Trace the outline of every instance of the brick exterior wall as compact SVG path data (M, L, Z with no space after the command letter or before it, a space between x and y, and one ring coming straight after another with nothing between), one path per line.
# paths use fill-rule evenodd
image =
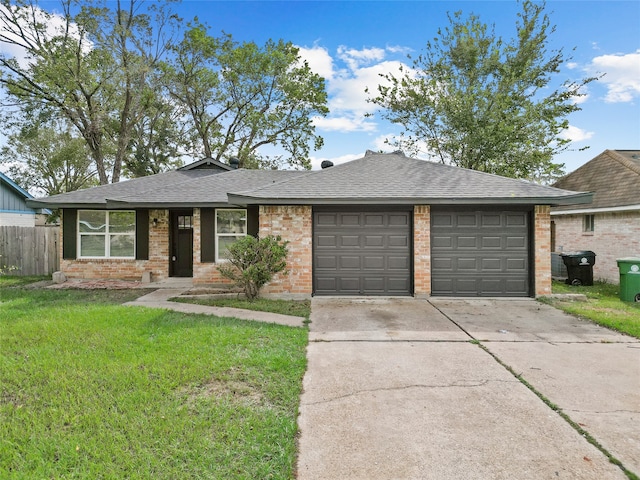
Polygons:
M413 228L413 253L414 275L414 296L421 297L429 296L431 292L431 266L430 235L430 206L426 205L414 205Z
M550 206L544 205L536 205L534 208L534 242L533 246L534 252L534 290L535 296L546 295L551 294L551 246L550 223Z
M277 274L271 282L262 289L261 294L268 296L276 296L298 298L309 297L312 293L312 206L259 206L259 236L274 235L279 235L285 240L289 241L288 248L289 253L287 259L289 275Z
M231 281L223 277L220 274L217 268L219 265L218 263L208 262L203 263L201 260L201 250L202 246L201 241L201 210L198 208L194 208L193 213L193 285L211 285L230 284Z
M278 275L260 292L266 296L295 297L309 297L313 292L312 265L313 260L312 245L313 218L311 206L261 206L259 210L259 236L278 235L289 242L288 275ZM68 278L96 279L101 278L140 280L144 272L152 272L152 281L164 280L169 274L169 210L149 210L149 260L117 259L61 259L61 269ZM430 208L428 205L415 205L414 210L413 254L414 270L414 294L418 297L431 295ZM610 255L613 260L613 268L606 266L617 282L616 258L640 253L640 212L632 214L615 214L619 225L621 217L626 219L624 232L612 228L610 233L604 218L596 217L596 233L589 239L600 241L600 245L620 244L620 248ZM551 265L550 210L548 206L536 206L534 213L534 242L535 296L551 294ZM195 208L193 214L194 241L193 248L193 284L206 285L228 283L218 272L216 263L201 263L200 209ZM611 263L603 253L604 249L592 244L571 244L568 239L584 240L584 236L576 234L575 229L561 228L561 223L570 224L569 218L554 217L557 232L556 245L564 245L564 250L575 249L592 249L598 254L596 266L605 271L604 266ZM581 235L582 217L578 216L577 224ZM62 258L62 242L60 242L60 254ZM158 219L157 225L153 225L153 219ZM602 274L596 270L596 277Z
M619 272L616 259L621 258L640 255L640 211L595 213L593 232L583 232L583 222L584 214L572 215L552 215L552 220L555 224L555 251L560 252L568 252L582 250L592 250L596 255L596 261L594 267L594 279L607 281L613 283L619 283Z
M63 242L59 242L60 270L69 278L92 279L114 279L141 280L143 272L151 272L153 281L164 279L168 277L169 257L169 216L167 210L149 210L149 260L123 259L63 259L62 250ZM157 225L152 224L154 218L158 220Z

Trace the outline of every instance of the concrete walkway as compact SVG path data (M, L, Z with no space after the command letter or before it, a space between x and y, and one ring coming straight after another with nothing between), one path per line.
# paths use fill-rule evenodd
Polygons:
M273 323L295 327L303 327L305 318L280 314L227 307L218 307L169 301L170 298L178 297L189 288L160 288L133 301L123 304L129 306L141 306L151 308L159 308L186 313L190 313L212 315L223 317L231 317L246 320L258 321L268 323Z
M581 427L628 470L640 475L640 343L636 340L579 320L533 300L434 300L430 302L412 299L333 299L313 298L307 366L299 418L300 437L297 479L539 479L543 478L626 479L626 474L506 368L510 368Z

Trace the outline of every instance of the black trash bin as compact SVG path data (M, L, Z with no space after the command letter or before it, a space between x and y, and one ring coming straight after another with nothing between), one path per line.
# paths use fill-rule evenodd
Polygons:
M596 254L591 251L579 251L575 252L565 253L560 254L567 269L568 275L567 284L591 286L593 285L593 266L595 263Z

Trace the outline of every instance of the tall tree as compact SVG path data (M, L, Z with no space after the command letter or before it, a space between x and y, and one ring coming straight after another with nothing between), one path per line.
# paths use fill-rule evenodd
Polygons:
M219 160L233 156L239 157L241 166L248 168L272 167L282 163L309 168L310 143L317 150L323 145L323 139L315 133L312 116L328 114L324 79L311 71L307 63L301 61L296 47L284 41L268 41L262 48L252 42L236 43L229 34L216 38L208 35L205 26L196 23L186 33L182 42L175 48L173 60L166 67L166 84L171 96L189 112L189 122L195 135L196 149L207 157ZM261 154L260 147L277 145L289 155L285 158Z
M9 135L6 143L0 151L1 162L14 180L32 192L47 195L52 195L69 192L95 185L96 181L95 173L86 143L83 139L72 135L69 130L58 124L31 125Z
M158 72L158 63L171 39L165 36L167 26L173 18L165 3L152 4L144 11L141 0L130 0L125 6L118 0L113 4L104 0L87 1L77 6L75 0L60 0L62 14L53 14L41 9L34 0L2 0L0 6L0 41L24 52L24 59L0 53L0 83L5 89L4 108L14 117L37 115L43 117L61 118L73 125L86 144L96 169L101 184L119 181L124 162L132 152L132 142L136 130L156 98L157 92L151 86L150 81Z
M553 156L569 148L570 140L560 135L568 126L568 115L580 109L574 99L583 95L583 87L596 78L588 78L577 81L566 81L555 90L553 80L563 63L569 60L561 50L549 50L549 36L555 30L544 11L545 5L524 0L517 21L517 37L506 42L474 14L463 19L461 11L449 16L450 26L440 31L433 41L427 42L425 52L412 61L412 68L407 68L399 75L383 75L387 83L378 87L377 95L369 100L379 106L383 117L403 127L404 131L394 144L415 154L426 146L428 153L445 163L511 177L545 180L561 175L563 165L554 163Z

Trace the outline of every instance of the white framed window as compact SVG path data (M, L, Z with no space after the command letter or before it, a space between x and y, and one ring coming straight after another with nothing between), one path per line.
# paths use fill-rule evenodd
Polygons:
M595 215L584 215L583 220L583 232L588 233L593 233L595 228Z
M135 258L135 224L136 216L134 211L78 210L78 258Z
M228 252L227 247L234 242L247 235L247 209L216 209L215 222L215 233L216 239L215 254L216 262L222 261L226 261Z

